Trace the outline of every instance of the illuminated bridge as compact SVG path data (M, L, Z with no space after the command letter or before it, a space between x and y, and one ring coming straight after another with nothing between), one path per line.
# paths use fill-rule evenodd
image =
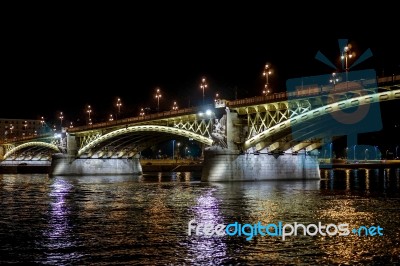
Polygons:
M188 138L203 144L205 148L204 157L203 180L244 180L273 179L290 176L294 178L319 178L318 162L312 152L336 136L347 134L361 120L368 119L368 112L381 102L400 99L400 75L377 79L360 77L336 84L317 85L316 80L294 81L293 89L286 92L231 101L223 100L216 102L214 106L203 106L163 112L67 129L59 134L43 135L9 141L1 144L0 153L2 164L11 161L25 162L36 161L52 161L52 174L116 174L141 173L140 152L158 143L179 138Z

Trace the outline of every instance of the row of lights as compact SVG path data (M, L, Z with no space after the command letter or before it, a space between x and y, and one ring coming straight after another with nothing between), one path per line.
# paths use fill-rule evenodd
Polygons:
M203 91L203 105L204 103L205 91L204 91L208 86L208 85L204 76L201 81L201 83L200 87ZM157 100L157 111L159 111L160 99L162 96L160 88L156 88L156 93L155 97ZM86 112L88 116L88 120L87 120L89 125L92 125L92 121L91 117L92 111L91 105L87 105ZM118 109L118 115L122 114L121 113L121 109L122 103L120 98L118 98L117 101L116 106ZM60 112L59 117L60 121L60 125L62 128L63 124L63 121L64 117L63 112ZM176 101L174 101L173 103L172 110L176 112L179 108ZM145 112L143 108L141 108L139 115L144 117L145 113ZM113 122L114 118L113 115L111 113L108 120ZM43 117L41 117L41 123L43 127L45 122ZM219 94L217 93L214 101L217 101ZM70 122L70 128L73 128L73 124L74 123Z

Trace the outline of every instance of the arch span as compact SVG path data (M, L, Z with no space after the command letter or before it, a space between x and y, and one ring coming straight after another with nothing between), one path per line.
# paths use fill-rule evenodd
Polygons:
M119 129L106 134L96 139L90 143L86 145L79 150L77 155L78 157L97 145L111 138L131 133L138 132L156 132L169 134L181 136L194 139L194 140L198 141L207 145L212 145L213 140L207 137L202 136L202 135L185 130L177 128L164 126L150 125L140 125L138 126L133 126L122 129Z
M291 125L294 125L299 123L303 123L320 116L331 115L336 112L340 112L343 110L356 107L357 106L365 106L372 103L377 103L382 101L395 100L400 100L400 90L395 90L393 91L387 91L374 94L369 94L337 102L314 109L300 115L293 117L274 126L252 137L245 141L243 148L246 150L251 147L253 147L271 137L272 136L290 128ZM352 121L353 117L348 114L347 119L349 123L358 121ZM339 121L345 123L347 121ZM364 114L362 111L362 115Z
M11 155L16 152L22 149L30 147L43 147L51 149L56 151L59 152L59 148L55 145L50 143L42 142L27 142L13 148L6 153L3 158L4 160Z

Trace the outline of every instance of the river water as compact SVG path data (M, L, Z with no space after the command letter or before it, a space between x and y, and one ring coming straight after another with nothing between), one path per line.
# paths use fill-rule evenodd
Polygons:
M304 181L281 181L218 183L201 183L199 173L158 173L139 176L62 176L50 177L46 174L0 175L0 264L15 263L26 263L42 265L138 265L341 265L345 264L376 265L400 264L400 169L372 170L321 170L322 180ZM196 235L195 228L188 236L188 222L195 219L194 226L208 223L212 225L233 223L244 224L293 224L297 222L305 225L322 223L322 225L347 223L350 230L362 226L380 228L383 235L365 235L364 231L347 235L304 235L300 232L297 236L286 236L256 235L250 240L246 240L246 236L218 236ZM331 232L335 233L335 228L331 226Z

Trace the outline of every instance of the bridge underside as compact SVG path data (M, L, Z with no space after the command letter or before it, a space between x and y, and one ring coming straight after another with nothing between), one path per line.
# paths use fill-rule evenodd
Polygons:
M8 161L50 161L53 154L60 151L55 145L47 143L41 142L29 142L13 148L8 151L4 156L3 160Z
M123 135L119 135L104 140L100 142L96 145L92 147L85 152L80 155L79 158L104 158L102 159L111 158L131 158L142 151L153 146L168 140L175 139L179 140L184 138L184 137L166 133L154 132L131 132Z
M338 122L329 115L326 115L321 117L317 117L308 121L304 122L299 126L284 129L266 137L252 148L253 151L260 151L266 148L268 152L298 152L302 150L310 151L318 148L326 143L330 143L339 136L348 135L358 132L358 129L354 127L343 125L342 127L338 127Z

